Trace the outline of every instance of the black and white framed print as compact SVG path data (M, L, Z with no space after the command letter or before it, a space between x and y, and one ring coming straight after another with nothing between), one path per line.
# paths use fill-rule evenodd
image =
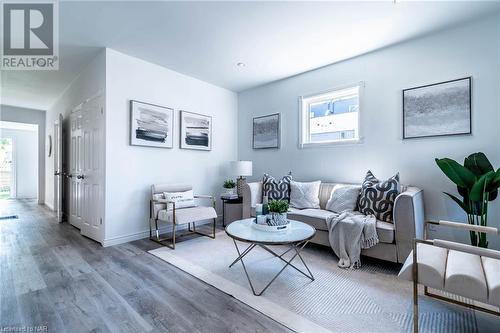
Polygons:
M472 134L471 123L471 77L447 81L403 90L403 139L468 134Z
M131 112L130 133L130 144L132 145L167 148L173 148L173 136L174 110L170 108L132 100L130 103Z
M184 149L207 150L211 150L212 144L212 118L209 116L199 114L185 111L180 111L180 124L181 128L180 133L180 148Z
M272 114L253 118L253 149L261 149L276 148L280 148L280 113L275 113L277 114Z

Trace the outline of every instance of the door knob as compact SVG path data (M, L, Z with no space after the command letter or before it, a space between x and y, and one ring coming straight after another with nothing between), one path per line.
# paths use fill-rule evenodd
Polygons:
M54 172L55 177L56 176L60 176L61 174L62 173L55 171L57 172Z
M83 175L77 175L77 179L83 179L86 177Z
M67 177L69 178L73 178L73 175L72 174L68 174Z

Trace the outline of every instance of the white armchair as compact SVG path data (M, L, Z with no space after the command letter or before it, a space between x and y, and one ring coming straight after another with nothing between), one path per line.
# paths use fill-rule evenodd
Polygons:
M212 238L215 238L215 228L217 215L215 209L215 200L213 196L207 195L194 195L194 199L203 199L211 201L211 206L198 206L182 208L176 208L176 203L165 199L163 193L166 192L181 192L193 190L191 185L177 184L156 184L151 186L150 216L149 220L150 226L150 239L172 249L175 249L176 239L176 228L180 225L187 225L188 233L181 234L183 236L194 233ZM196 230L196 222L205 220L212 220L212 234L208 234L202 233ZM167 237L161 237L160 233L159 222L163 222L172 225L172 229L171 236Z
M414 333L418 332L418 284L423 285L425 295L500 316L500 251L482 248L440 239L429 240L414 239L413 248L398 276L413 282L413 323ZM426 227L431 224L447 226L475 232L498 234L498 228L472 225L447 221L426 222ZM481 305L463 302L430 292L429 287L480 302Z

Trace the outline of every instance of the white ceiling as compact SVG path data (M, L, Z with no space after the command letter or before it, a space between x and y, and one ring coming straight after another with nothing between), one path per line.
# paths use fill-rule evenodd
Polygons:
M40 109L48 108L91 59L105 46L237 92L342 60L497 12L500 8L500 2L412 2L400 1L395 4L391 1L376 2L147 2L60 2L60 70L56 72L32 71L2 71L1 103ZM245 67L235 66L239 62L246 63Z

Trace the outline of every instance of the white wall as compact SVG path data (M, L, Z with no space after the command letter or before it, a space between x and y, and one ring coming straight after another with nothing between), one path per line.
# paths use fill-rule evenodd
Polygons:
M466 155L479 151L485 152L493 164L500 168L499 105L499 17L494 17L426 37L410 41L247 91L239 94L238 107L239 116L238 151L239 159L254 161L254 179L258 179L266 171L278 177L291 170L296 180L312 180L361 182L367 170L371 169L377 177L386 178L399 171L403 183L416 185L424 189L427 218L432 219L441 218L464 219L463 213L443 195L442 191L456 192L455 188L435 165L434 157L449 157L462 161ZM472 117L473 135L422 139L402 140L402 89L458 78L472 76ZM360 81L365 81L362 111L362 127L365 143L322 148L298 149L298 122L299 118L298 97ZM252 150L252 117L277 112L282 113L282 146L280 150ZM490 208L490 224L500 226L500 198ZM498 237L490 237L492 243L499 249Z
M38 125L38 152L37 150L38 162L37 188L38 194L32 197L38 197L38 203L42 205L45 201L45 124L46 112L42 110L30 109L23 108L7 105L0 105L0 120L5 121L33 124Z
M0 129L0 137L5 138L12 138L14 147L13 156L15 160L16 194L16 198L37 198L38 192L38 130L3 129Z
M195 193L216 195L220 193L223 180L226 176L225 166L237 157L237 95L232 92L113 50L106 49L106 181L105 244L108 245L149 236L148 216L149 212L150 186L155 183L188 183L193 185ZM130 116L129 103L130 99L175 108L174 149L167 149L133 146L129 145L130 127ZM213 124L212 151L179 150L179 109L212 116Z
M105 54L104 50L97 55L67 88L52 106L47 110L46 123L46 133L54 138L54 124L59 114L63 114L66 121L71 111L77 106L86 100L99 94L105 94ZM46 180L45 202L49 207L53 208L54 202L54 154L50 157L46 158L45 176ZM62 129L69 135L67 128L69 124L65 121ZM48 154L48 145L45 152ZM70 145L67 139L68 144L66 148ZM67 149L64 150L67 154Z

